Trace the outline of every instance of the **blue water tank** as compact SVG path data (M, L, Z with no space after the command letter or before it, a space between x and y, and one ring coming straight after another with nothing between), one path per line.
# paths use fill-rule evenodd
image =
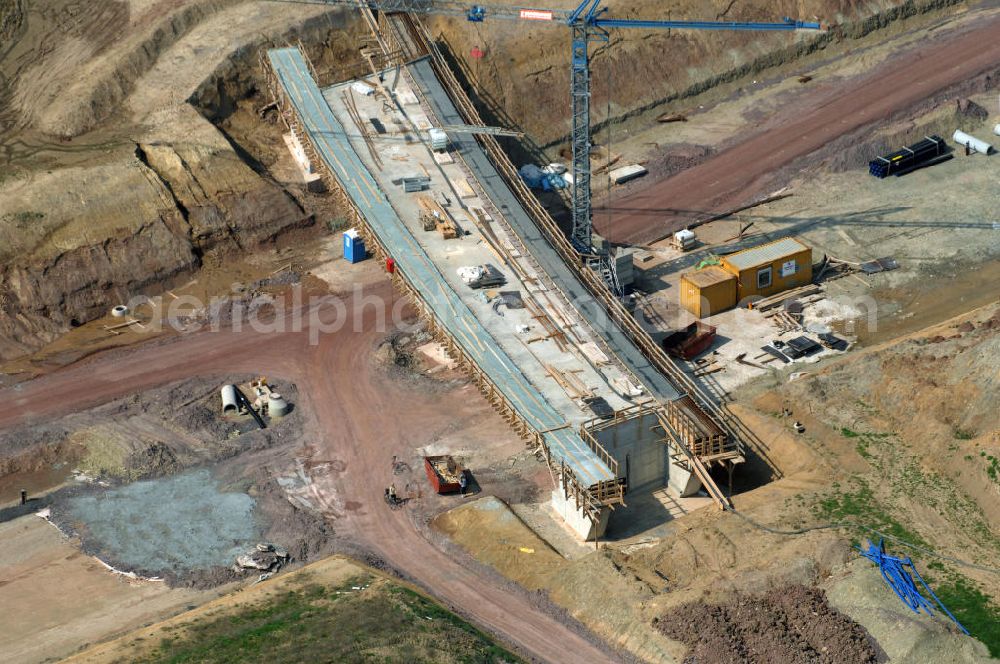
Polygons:
M351 229L344 232L343 237L343 255L346 260L351 263L358 263L366 258L366 249L364 241L356 229Z

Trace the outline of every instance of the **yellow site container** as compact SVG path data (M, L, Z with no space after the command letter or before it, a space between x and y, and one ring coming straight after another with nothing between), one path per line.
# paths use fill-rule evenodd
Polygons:
M812 257L811 248L790 237L722 257L722 267L731 274L737 277L737 301L743 306L750 297L767 297L789 289L809 284L812 279Z
M735 276L716 266L710 266L700 270L681 274L680 291L680 304L697 317L701 318L727 310L735 306L737 301L737 280Z

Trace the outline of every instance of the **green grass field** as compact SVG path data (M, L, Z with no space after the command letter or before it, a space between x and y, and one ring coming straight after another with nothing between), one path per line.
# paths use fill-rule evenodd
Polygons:
M140 661L155 663L295 662L371 662L500 663L521 661L481 631L423 596L405 587L365 574L336 587L312 584L278 594L265 603L246 606L218 617L179 625Z

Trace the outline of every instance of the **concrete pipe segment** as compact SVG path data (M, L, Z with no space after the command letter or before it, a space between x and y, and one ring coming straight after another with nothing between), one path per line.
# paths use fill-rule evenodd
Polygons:
M223 385L220 391L223 409L223 414L236 414L238 411L238 407L236 393L236 389L234 385Z
M953 135L953 140L960 145L965 146L974 151L981 154L988 155L994 152L993 146L960 130L956 130Z
M288 410L288 404L284 398L280 394L272 392L269 397L268 404L268 412L271 417L280 417L285 415Z

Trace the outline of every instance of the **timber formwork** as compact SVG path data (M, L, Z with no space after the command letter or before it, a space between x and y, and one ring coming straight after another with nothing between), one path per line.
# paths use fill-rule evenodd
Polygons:
M619 426L630 420L651 416L658 424L650 429L662 431L661 442L666 445L671 464L697 476L711 498L718 504L728 504L728 499L710 476L709 471L713 449L722 449L724 434L711 419L704 420L697 429L692 429L687 421L675 419L679 409L672 409L663 404L642 404L619 410L611 418L595 418L581 424L579 432L584 441L594 449L604 449L597 440L597 434L604 430ZM679 443L681 439L691 441L693 446L688 447ZM727 468L731 471L733 465L728 463Z
M723 405L719 405L678 367L649 336L617 298L608 292L601 278L588 267L548 213L526 187L495 138L489 135L475 136L508 187L553 248L595 299L600 302L609 317L653 366L676 388L679 398L662 401L660 422L669 440L673 460L679 465L695 473L721 508L730 504L707 471L714 464L725 466L732 472L733 465L744 460L743 440L758 443L752 433ZM427 31L416 17L404 14L379 15L377 21L365 7L365 18L384 57L381 62L385 66L398 66L404 61L428 54L435 73L466 124L486 125ZM372 236L366 224L359 223L363 233ZM330 190L340 190L334 184Z
M755 440L751 432L724 406L719 405L678 367L654 341L616 297L608 291L601 277L588 267L550 215L527 188L494 136L477 134L476 138L504 180L538 228L595 299L601 303L610 318L642 353L678 390L680 398L663 402L661 423L671 441L672 453L681 466L695 472L720 507L726 507L730 503L707 472L714 463L726 466L731 472L733 465L745 461L743 440ZM430 54L434 70L467 125L488 125L481 117L428 32L416 16L392 15L407 23L408 34L415 36L420 44L418 52Z
M494 136L478 134L475 138L487 154L502 178L535 224L591 295L601 303L610 318L650 362L676 388L679 398L664 401L660 404L665 415L660 421L671 443L671 455L676 464L696 474L719 506L724 508L730 504L709 474L708 469L715 463L727 467L731 473L735 465L745 459L742 438L754 439L748 429L724 407L720 406L682 371L651 338L616 297L608 291L603 281L585 263L585 259L574 248L548 213L526 187ZM375 37L388 53L407 61L428 54L434 71L466 124L484 126L484 122L438 48L418 18L406 13L380 14L377 27L368 26L380 32ZM386 64L397 67L401 60Z
M607 465L611 478L585 484L563 458L556 458L544 437L569 425L540 429L531 424L487 373L449 332L448 326L437 315L408 275L406 267L397 263L390 275L394 287L407 296L414 305L431 332L458 366L472 377L481 393L517 434L543 458L568 499L573 498L578 509L596 524L604 510L624 503L624 488L618 477L618 463L605 452L594 455ZM266 57L261 57L261 67L277 109L286 126L298 137L311 163L317 167L331 195L345 212L364 239L367 247L380 262L389 257L390 252L338 178L313 145L283 85Z

